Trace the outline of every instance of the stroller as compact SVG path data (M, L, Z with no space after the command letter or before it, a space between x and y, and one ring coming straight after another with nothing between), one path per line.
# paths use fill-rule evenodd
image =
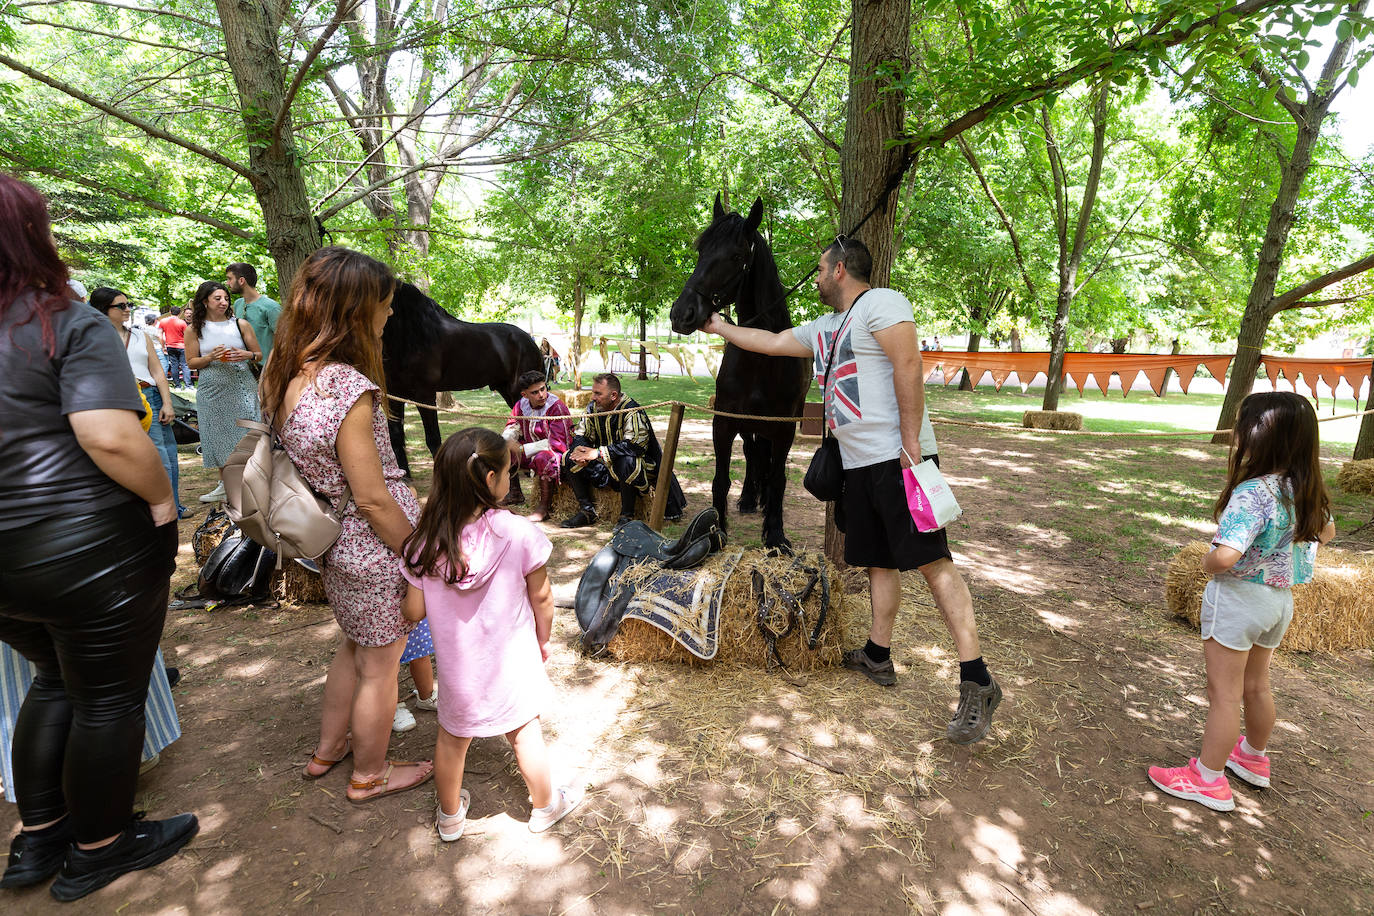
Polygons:
M201 442L197 424L196 401L192 398L188 398L174 390L171 393L171 400L176 415L172 425L174 437L178 446Z

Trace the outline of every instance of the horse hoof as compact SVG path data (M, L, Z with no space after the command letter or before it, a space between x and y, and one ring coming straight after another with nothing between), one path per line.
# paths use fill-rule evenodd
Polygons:
M758 511L757 501L741 499L737 504L737 508L740 514L747 515L756 514Z
M775 535L765 534L764 539L765 550L771 555L780 556L793 556L793 547L789 539L782 532Z

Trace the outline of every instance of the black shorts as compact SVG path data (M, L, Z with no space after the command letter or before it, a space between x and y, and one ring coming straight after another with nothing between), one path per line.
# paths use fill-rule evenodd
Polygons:
M837 507L836 524L846 536L844 554L845 562L852 566L905 570L915 569L941 559L952 559L945 529L923 534L917 529L908 509L899 458L844 472L844 493ZM938 467L938 456L922 456L935 460Z

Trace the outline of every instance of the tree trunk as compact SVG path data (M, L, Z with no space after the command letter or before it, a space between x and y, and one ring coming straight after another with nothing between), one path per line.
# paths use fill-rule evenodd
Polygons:
M639 350L639 365L637 378L640 380L647 380L648 376L647 369L647 355L645 343L647 339L647 323L645 314L641 311L639 325L639 338L641 342Z
M1013 326L1010 333L1009 348L1011 352L1022 352L1023 348L1022 342L1018 327Z
M1160 388L1160 398L1167 396L1169 386L1175 371L1171 368L1166 368ZM1180 354L1181 350L1180 338L1175 338L1172 342L1170 354L1176 356Z
M1238 334L1236 354L1231 366L1230 378L1212 442L1222 444L1230 442L1230 431L1238 414L1240 403L1250 392L1261 361L1262 348L1273 313L1270 308L1280 274L1284 249L1294 222L1302 186L1310 167L1313 147L1319 135L1326 111L1322 110L1299 124L1292 154L1283 165L1279 190L1273 203L1258 259L1255 278L1248 296Z
M1367 414L1361 418L1361 424L1352 458L1356 460L1363 460L1374 459L1374 414ZM1371 362L1370 393L1366 401L1365 410L1374 409L1374 362Z
M226 53L240 99L251 168L254 173L253 189L263 214L268 246L275 262L280 298L285 299L298 268L320 245L320 236L300 167L301 152L296 147L290 113L281 119L281 129L274 138L273 127L284 107L286 82L278 46L278 23L270 19L270 5L243 0L215 0L224 33Z
M574 322L571 349L569 356L569 362L572 372L574 390L581 390L581 374L580 365L582 346L581 327L584 313L585 301L585 296L583 284L580 277L574 286L573 312Z
M968 352L977 352L981 344L981 334L977 331L985 317L985 310L981 305L977 305L972 308L970 313L971 327L966 348ZM974 381L965 367L958 387L959 391L971 391L975 389Z
M888 86L875 75L880 63L897 62L904 70L910 57L910 0L853 0L853 13L846 127L841 153L842 193L839 222L841 232L849 232L877 202L903 158L899 149L887 147L888 142L902 134L904 126L904 98L901 92L882 92ZM898 189L886 195L885 206L854 235L867 245L874 260L869 282L877 288L889 283L894 256L894 230ZM834 503L826 503L824 551L832 561L843 566L844 536L834 525Z
M1128 337L1123 337L1119 338L1112 338L1110 341L1111 353L1119 355L1126 353L1130 338Z

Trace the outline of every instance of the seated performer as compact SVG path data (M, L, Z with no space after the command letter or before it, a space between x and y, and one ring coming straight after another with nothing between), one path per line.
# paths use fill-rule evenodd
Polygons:
M503 433L511 452L510 489L504 505L517 505L525 502L517 474L523 469L532 469L538 490L538 505L530 520L537 522L546 520L550 513L554 489L559 480L564 459L572 434L572 419L554 419L569 416L569 409L558 397L549 393L545 375L536 369L521 375L517 382L522 396L513 408Z
M609 372L595 376L592 391L593 403L578 427L567 456L567 478L578 500L581 509L562 524L565 529L592 525L598 519L592 487L617 489L621 496L621 510L618 523L633 519L636 495L646 494L657 481L662 452L647 415L632 398L622 394L620 378ZM685 497L674 475L670 473L665 519L680 520L686 505Z

